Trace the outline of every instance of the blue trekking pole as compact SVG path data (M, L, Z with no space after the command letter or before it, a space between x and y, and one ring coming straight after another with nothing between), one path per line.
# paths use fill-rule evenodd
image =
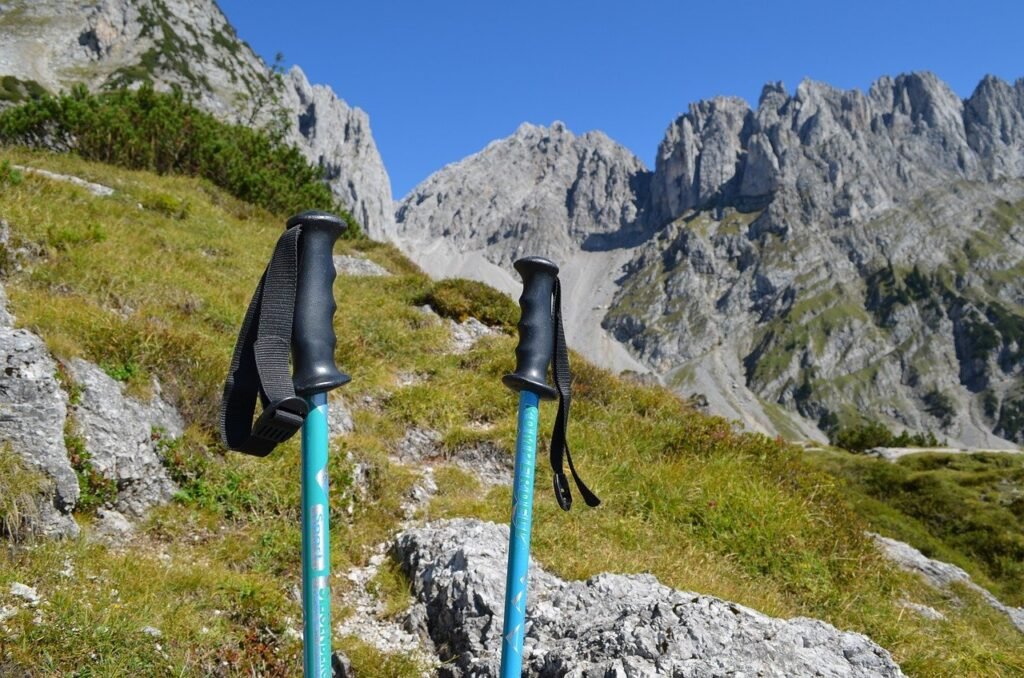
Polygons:
M500 678L519 678L522 672L526 619L527 586L537 439L539 399L559 399L559 408L551 442L550 453L556 499L563 510L570 510L572 499L562 465L563 455L568 462L572 476L586 503L595 507L601 502L583 483L576 473L565 437L571 396L568 356L561 316L561 294L557 265L543 257L525 257L513 263L523 280L523 290L520 300L519 343L516 349L516 372L503 376L503 383L519 393L517 434L505 599ZM554 356L555 388L547 384L547 371Z
M312 211L291 217L251 301L236 344L221 406L221 435L228 448L263 457L301 428L302 586L305 676L328 677L332 676L329 573L328 434L327 391L347 383L351 378L337 369L334 361L335 337L332 318L336 309L332 288L335 277L332 248L346 225L336 215ZM256 422L252 423L257 394L264 408ZM294 370L289 374L289 354Z

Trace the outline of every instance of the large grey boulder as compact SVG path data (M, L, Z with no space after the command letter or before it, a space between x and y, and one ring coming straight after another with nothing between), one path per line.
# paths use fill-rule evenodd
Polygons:
M775 619L731 602L665 587L652 576L601 574L585 582L564 582L533 563L530 574L524 672L531 676L715 676L734 675L783 676L903 676L888 652L861 634L840 631L821 621L805 618ZM408 616L434 643L442 659L439 676L498 676L508 528L476 520L463 519L433 523L401 533L393 550L411 582L419 607Z
M180 437L184 425L176 411L161 398L158 391L148 403L124 395L124 387L96 365L82 359L72 359L67 366L72 378L81 391L80 401L73 408L73 420L84 441L91 465L104 477L115 482L117 487L116 509L134 517L139 517L150 507L168 501L177 489L161 462L158 440Z
M42 499L37 530L49 536L75 536L79 529L69 514L79 497L78 478L68 459L64 442L64 430L67 408L67 398L57 379L57 367L41 338L25 329L16 329L11 326L12 319L6 310L2 287L0 287L0 445L5 445L22 458L28 467L38 470L52 482L52 495Z

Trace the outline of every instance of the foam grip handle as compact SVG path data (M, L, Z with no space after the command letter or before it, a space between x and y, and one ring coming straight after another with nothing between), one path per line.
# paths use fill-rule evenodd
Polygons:
M296 393L303 396L326 392L350 381L350 377L337 369L334 358L336 343L333 321L336 306L333 294L333 285L336 275L333 259L333 246L345 227L344 221L332 214L318 211L308 211L290 217L286 228L301 227L298 249L298 270L292 334L293 380Z
M503 383L515 391L528 390L537 394L540 398L550 400L556 398L557 392L547 381L547 371L552 358L554 343L554 332L552 312L552 297L559 266L544 257L526 257L515 262L514 266L523 279L523 291L519 301L521 309L521 317L518 324L519 342L515 351L517 360L515 372L504 376Z

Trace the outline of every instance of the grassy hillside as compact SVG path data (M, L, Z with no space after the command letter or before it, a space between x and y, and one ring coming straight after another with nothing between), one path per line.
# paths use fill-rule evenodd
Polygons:
M0 558L0 605L7 604L10 581L35 586L48 603L8 618L0 635L0 674L28 669L40 675L290 675L299 670L301 643L287 632L302 616L292 592L299 580L299 494L297 441L263 460L223 451L213 432L220 389L244 307L287 216L251 206L200 179L158 176L51 154L7 148L0 159L82 177L115 188L113 197L96 197L77 187L28 174L0 186L0 217L10 223L12 244L2 258L5 285L18 323L39 333L58 357L84 356L143 394L156 375L190 424L184 439L166 449L166 465L182 489L173 504L153 511L125 551L88 542L90 515L80 515L86 536L71 543L11 543ZM862 494L806 462L797 450L761 436L736 434L726 421L697 413L667 391L627 383L577 358L571 442L584 476L606 502L598 509L561 513L550 495L550 471L539 468L534 537L535 558L560 575L577 578L607 570L652 573L671 586L717 595L778 616L818 616L841 628L865 632L891 651L911 676L1013 675L1024 672L1024 645L1018 632L966 590L956 600L887 565L863 533L869 525L858 515ZM448 354L446 328L430 322L415 306L429 298L459 316L478 302L496 325L506 325L500 302L472 287L436 286L393 248L367 241L343 241L337 252L364 255L391 271L391 278L338 277L337 360L354 378L342 394L353 410L355 432L331 441L332 559L337 574L364 562L402 519L401 500L417 471L389 460L389 453L412 425L436 429L449 450L484 440L513 449L515 396L500 384L500 376L513 368L514 337L504 334L484 339L465 355ZM442 465L437 470L439 493L422 518L472 515L505 522L511 489L482 487L464 471ZM364 676L405 676L418 671L411 657L382 655L353 638L338 638ZM350 614L347 578L332 579L335 619ZM927 621L899 606L904 599L942 610L947 621ZM402 581L392 575L379 584L400 608ZM367 470L366 494L352 491L356 463ZM10 257L17 247L30 252L19 270ZM554 408L544 407L541 432L550 431ZM149 625L162 630L158 639L141 631ZM6 456L0 474L16 472Z
M845 495L858 512L863 515L874 530L914 545L927 555L960 566L1007 604L1024 607L1024 455L994 454L969 455L924 453L904 457L893 463L879 459L837 452L824 452L811 455L811 462L845 481Z

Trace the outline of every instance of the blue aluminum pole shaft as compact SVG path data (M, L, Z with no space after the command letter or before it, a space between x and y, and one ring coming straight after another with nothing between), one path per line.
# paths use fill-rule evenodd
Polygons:
M302 429L301 464L302 540L302 588L304 644L304 673L305 677L331 678L331 628L329 574L329 558L330 550L327 458L328 449L327 396L325 392L308 397L309 411Z
M538 421L538 394L523 389L520 393L518 417L518 425L513 490L513 501L510 531L501 662L500 673L501 678L520 678L522 673L529 555L532 519Z

